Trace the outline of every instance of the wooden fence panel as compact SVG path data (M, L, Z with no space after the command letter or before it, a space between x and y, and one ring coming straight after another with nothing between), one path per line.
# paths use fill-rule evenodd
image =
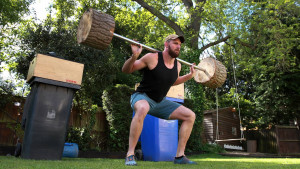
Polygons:
M278 149L278 153L281 154L300 154L300 132L298 127L294 126L276 126L277 139Z
M295 154L300 154L300 131L297 126L275 126L275 129L257 130L249 130L244 132L246 140L257 140L257 151L263 153L273 153L282 155Z
M9 127L8 129L8 125L13 126L17 125L15 124L17 123L12 123L6 122L8 123L4 122L6 123L3 122L0 122L0 145L5 146L15 146L16 142L17 142L17 138L14 132L15 131L12 131Z
M245 138L248 140L256 140L257 142L257 152L266 153L277 153L277 148L276 131L273 129L266 129L264 130L252 130L244 131Z

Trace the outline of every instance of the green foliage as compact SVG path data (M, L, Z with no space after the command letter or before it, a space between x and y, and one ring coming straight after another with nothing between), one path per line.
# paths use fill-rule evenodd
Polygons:
M34 0L1 0L0 3L0 26L4 26L9 23L13 23L18 22L21 18L21 16L29 11L29 6L32 2Z
M299 16L299 6L297 6L295 1L276 1L272 2L264 2L252 4L255 10L255 11L252 15L252 19L250 23L250 33L249 37L255 40L254 46L256 45L255 51L249 52L248 62L243 66L247 69L252 70L252 83L255 88L251 94L251 96L255 101L256 109L254 115L257 116L255 123L259 124L263 128L269 125L281 124L288 124L288 121L296 117L300 118L300 108L296 102L299 102L300 98L299 91L299 84L300 78L299 74L300 70L299 63L299 43L298 45L300 28L297 19Z
M70 29L63 26L65 22L62 20L55 22L49 17L44 24L28 23L22 31L23 33L21 37L23 43L19 46L22 52L17 57L17 71L25 77L27 76L27 72L31 61L37 53L47 54L49 52L55 52L59 56L71 61L79 62L84 64L83 81L81 88L81 97L86 99L90 98L94 103L100 105L102 104L101 97L103 90L115 80L116 80L116 72L119 71L120 63L112 56L112 52L108 50L101 51L77 44L75 39L76 35L77 25L73 24L69 25Z
M256 89L252 96L256 99L256 114L260 117L259 122L264 127L270 124L288 124L289 120L300 117L300 108L298 103L300 99L299 86L300 78L299 74L300 70L299 63L300 63L299 56L300 51L298 42L299 40L300 25L298 20L300 15L299 10L299 6L297 6L295 1L276 1L273 3L261 3L257 4L257 8L261 8L264 10L258 10L253 16L253 23L251 26L253 35L257 39L258 43L256 51L252 56L251 61L254 61L262 66L251 67L257 73L254 73L253 80L256 86ZM257 55L259 51L260 55Z
M220 153L224 153L225 151L225 149L221 146L217 144L203 144L201 147L202 152L207 153L214 153L212 154Z
M130 103L130 97L134 90L131 88L125 85L118 85L111 87L104 91L103 94L102 98L103 102L103 109L106 113L107 120L109 124L109 135L108 150L111 151L126 151L128 147L129 128L131 121L132 117L132 113L133 113L129 103Z
M98 109L98 107L97 105L93 105L89 108L87 113L89 114L88 122L85 127L73 127L73 126L69 128L68 129L66 137L65 142L77 143L80 150L86 150L90 149L90 146L93 140L92 138L94 137L93 133L92 132L94 126L96 122L95 112L96 113Z
M24 137L24 131L21 126L21 123L17 122L19 123L13 124L11 123L7 123L6 127L10 129L10 130L14 132L15 136L19 139L23 139Z
M89 145L91 138L89 134L88 132L87 134L86 128L76 127L71 127L69 128L68 129L67 134L65 142L75 143L78 144L79 149L81 150L85 150L89 149Z
M218 106L222 108L225 107L235 107L237 111L237 113L241 113L241 118L243 121L243 127L252 128L254 128L258 125L252 122L258 118L253 114L254 110L254 103L249 100L248 101L242 93L238 93L235 88L232 87L229 92L222 95L218 100L219 105Z
M204 138L201 138L201 134L203 131L203 113L205 106L205 102L203 86L197 83L193 80L192 80L185 82L185 95L187 99L185 99L184 104L184 105L190 109L196 114L196 118L191 135L189 139L186 147L186 151L201 151L202 142L200 141ZM185 57L189 59L192 63L197 61L198 60L197 56L199 56L199 51L187 50L186 52L182 53L184 58ZM182 70L181 74L183 75L189 72L189 67L187 66L182 65Z
M166 22L163 21L146 9L145 8L141 8L139 4L135 2L127 1L116 1L116 3L123 7L113 15L117 24L116 28L116 33L118 33L129 38L136 39L140 42L159 50L163 50L164 37L171 33L175 33L173 29L166 25ZM173 9L176 7L181 7L184 5L178 2L154 1L147 1L148 4L152 6L167 17L169 19L173 21L177 21L180 26L184 27L183 22L188 16L184 15L181 11L179 12Z
M96 105L92 105L92 106L88 111L89 115L90 114L89 118L90 117L88 120L89 122L87 126L87 131L91 132L93 129L96 122L96 118L95 115L98 110L98 106Z
M289 124L289 121L300 117L300 108L299 104L300 98L300 88L296 85L300 83L300 77L299 79L300 74L298 71L297 73L282 75L282 76L266 82L262 82L260 86L255 93L257 97L256 100L256 108L257 112L256 114L258 117L255 122L259 124L263 127L268 127L268 124L273 125L280 125Z
M226 30L231 37L225 45L213 47L216 57L223 62L228 72L227 79L222 89L219 89L219 104L223 106L236 106L236 95L240 99L241 115L243 121L243 125L248 128L257 127L265 128L269 125L284 124L288 124L289 120L300 116L299 112L300 108L296 102L299 102L299 83L300 79L299 54L299 23L296 18L299 18L299 6L296 5L296 1L285 1L281 0L277 1L261 1L257 2L249 1L250 2L238 1L233 8L228 8L232 15L225 15L233 17L237 20L226 26ZM215 108L215 92L206 92L206 96L210 101L210 106ZM237 91L233 92L232 88ZM235 97L229 96L234 94ZM232 97L232 102L229 101ZM234 77L235 72L236 80Z
M192 132L187 144L186 149L186 151L191 151L189 152L197 151L201 151L202 142L200 141L204 138L201 138L201 135L204 130L203 129L203 124L202 126L203 121L204 99L202 86L201 86L195 83L197 82L191 81L186 84L190 86L189 87L190 91L194 93L193 94L191 97L191 99L185 99L185 101L184 105L192 110L196 115L196 120L195 120Z
M16 36L13 36L12 34L17 24L23 20L22 16L29 12L29 6L32 2L32 0L1 0L0 3L0 72L1 74L4 70L9 72L11 68L15 68L16 64L14 62L13 58L10 54L14 55L16 53L15 48L17 44ZM2 94L3 92L8 96L8 94L12 95L18 93L14 91L18 85L23 85L23 83L17 84L14 83L9 80L4 80L0 77L0 93ZM8 97L2 99L2 102L8 101Z
M12 95L13 88L12 84L3 82L4 81L0 81L0 94L1 98L5 98L6 99L1 99L0 102L0 108L3 109L5 108L6 104L10 103L12 100L13 93Z

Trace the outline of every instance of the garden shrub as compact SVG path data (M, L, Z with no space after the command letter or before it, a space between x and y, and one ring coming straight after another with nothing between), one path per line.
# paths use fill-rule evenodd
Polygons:
M217 144L210 144L204 143L202 136L202 132L204 132L203 123L203 118L204 118L203 114L203 110L202 105L196 104L200 102L199 101L190 99L185 99L184 102L184 106L185 106L194 111L196 115L196 118L191 135L187 143L186 147L186 151L189 152L195 152L214 153L220 153L225 151L224 148ZM198 107L198 112L196 106L200 106L200 110Z
M67 132L66 141L64 142L74 143L78 144L79 151L80 150L88 150L89 148L89 144L91 139L89 133L86 128L87 127L69 127Z
M225 149L221 146L217 144L203 144L201 147L201 151L205 153L224 153L225 151Z
M196 115L196 119L194 123L193 129L190 137L187 143L186 147L186 151L189 152L198 152L202 151L202 144L203 142L201 136L202 132L204 132L202 124L203 120L203 111L197 111L195 107L195 101L191 99L185 99L183 105L188 108L192 110ZM181 125L181 121L179 124Z
M117 85L109 88L104 91L102 96L103 104L103 109L106 113L106 117L109 125L109 129L108 150L111 151L126 151L128 147L128 143L129 131L131 121L133 112L130 106L130 97L134 90L126 85L121 85L119 84Z
M73 126L68 128L65 142L77 143L80 150L89 150L90 148L91 142L93 141L92 137L93 137L92 131L96 121L95 113L97 112L98 108L98 106L96 105L91 105L86 111L89 115L88 123L83 127L77 127Z

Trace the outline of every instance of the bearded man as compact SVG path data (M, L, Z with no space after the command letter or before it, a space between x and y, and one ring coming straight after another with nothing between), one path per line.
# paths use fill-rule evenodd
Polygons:
M132 55L124 64L122 70L125 73L131 73L138 70L143 70L143 78L135 92L132 94L130 102L132 109L136 112L131 122L129 138L129 146L126 158L125 159L125 165L137 165L134 155L135 148L142 131L144 120L147 114L163 119L170 120L177 119L183 121L179 131L179 136L177 152L173 162L176 164L197 164L185 157L185 147L191 133L195 119L195 113L191 110L180 104L166 99L166 95L171 86L183 83L193 78L195 70L193 66L190 67L190 72L183 76L179 76L181 69L181 65L176 58L180 55L181 44L184 43L184 37L172 34L165 38L164 49L162 52L152 53L148 53L139 59L138 58L142 51L142 47L137 45L131 45Z

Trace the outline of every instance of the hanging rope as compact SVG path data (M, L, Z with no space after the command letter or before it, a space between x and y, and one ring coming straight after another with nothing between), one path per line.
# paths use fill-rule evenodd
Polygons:
M237 83L235 71L235 66L232 54L232 48L230 44L230 52L233 68L234 79L235 85L235 92L234 97L236 98L238 106L239 117L240 127L241 134L241 138L244 138L243 129L242 123L241 120L240 110L239 99L239 95L237 94L238 92L237 87Z
M217 120L216 125L217 123L216 130L216 139L214 140L219 140L219 132L218 123L219 125L218 120L218 90L217 89L219 88L216 88L216 107L217 113L216 117L217 115Z
M230 54L232 62L233 67L234 81L235 85L235 89L234 98L236 98L238 106L239 117L239 121L241 134L241 138L239 139L233 139L219 140L219 128L218 121L219 123L218 115L219 111L218 113L218 90L216 87L216 109L217 114L216 117L217 115L216 124L216 137L215 141L217 142L222 141L228 141L241 140L239 141L245 140L244 137L243 128L241 120L240 106L239 101L239 95L237 94L238 92L237 87L237 83L235 70L235 66L232 54L232 48L230 45Z

